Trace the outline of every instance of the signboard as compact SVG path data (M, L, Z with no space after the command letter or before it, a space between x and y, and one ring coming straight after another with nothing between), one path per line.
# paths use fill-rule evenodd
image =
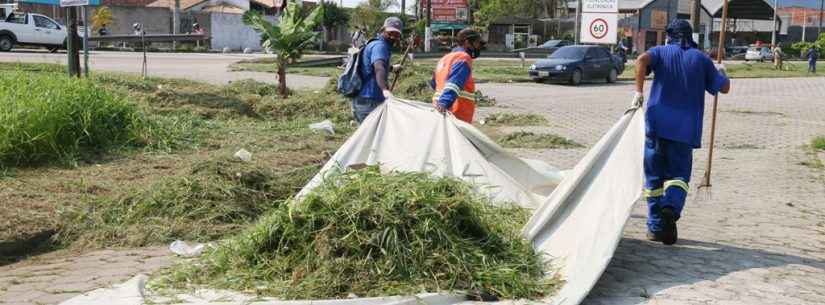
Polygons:
M90 4L88 0L60 0L60 6L62 7L81 6L86 6Z
M468 20L469 10L468 0L431 0L432 8L431 13L432 21L441 22L447 22L466 21ZM421 4L424 11L424 15L426 15L427 1L422 1Z
M618 0L582 0L582 12L587 13L618 13L619 9Z
M667 27L668 21L668 15L667 11L655 9L651 11L651 28L654 29L664 29Z
M75 2L77 1L55 0L20 0L19 3L45 4L50 5L59 5L63 6L62 3L65 2ZM89 3L87 4L82 4L85 5L90 5L95 6L100 5L101 0L85 0L84 3Z
M617 14L591 13L583 13L581 17L581 22L580 41L586 43L609 44L616 44L617 40L618 30L617 26L618 22Z

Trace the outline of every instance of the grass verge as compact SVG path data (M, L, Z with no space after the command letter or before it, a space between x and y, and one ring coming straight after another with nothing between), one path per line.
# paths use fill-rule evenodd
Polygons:
M752 63L730 64L726 64L727 75L732 78L785 78L808 77L813 77L822 76L822 74L811 74L807 72L807 63L801 62L789 62L785 61L783 70L776 70L772 63ZM619 79L626 80L631 80L635 79L635 65L627 65L625 71L620 75Z
M345 298L351 292L362 297L454 290L493 294L505 298L540 298L554 292L558 281L545 277L546 263L519 234L519 229L528 218L527 210L513 207L495 207L487 199L475 194L468 184L449 178L431 178L423 173L393 173L383 176L376 167L335 175L302 200L278 206L257 224L207 254L197 262L170 273L161 283L181 288L192 284L257 292L262 295L291 299Z
M824 151L825 151L825 136L820 136L813 139L812 140L811 145L815 150Z

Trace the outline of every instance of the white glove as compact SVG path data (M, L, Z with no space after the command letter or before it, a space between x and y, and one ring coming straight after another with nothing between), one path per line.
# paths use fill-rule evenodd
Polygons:
M391 91L387 90L383 90L383 95L385 98L386 99L394 98L394 96Z
M400 72L402 70L402 66L400 64L396 64L391 66L391 72Z
M640 92L635 92L634 96L631 103L630 108L641 108L644 102L644 94Z
M727 77L726 68L724 64L718 63L720 64L715 64L715 68L724 76Z

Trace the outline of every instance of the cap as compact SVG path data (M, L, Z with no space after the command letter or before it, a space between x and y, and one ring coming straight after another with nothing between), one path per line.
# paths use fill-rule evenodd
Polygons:
M456 40L459 44L465 41L472 41L470 42L478 41L484 44L486 43L483 39L480 32L473 28L468 27L461 30L456 36Z
M667 27L666 32L669 33L674 34L678 33L682 34L687 33L689 34L693 32L693 30L689 22L685 20L681 19L676 19Z
M383 26L383 30L386 31L392 31L396 32L401 33L401 29L403 28L403 22L397 17L389 17L385 19Z

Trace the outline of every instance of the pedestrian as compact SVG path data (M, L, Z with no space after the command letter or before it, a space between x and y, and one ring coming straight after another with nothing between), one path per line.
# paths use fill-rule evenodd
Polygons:
M773 52L773 57L775 68L775 69L779 70L783 70L783 58L782 58L784 54L779 43L774 47Z
M362 87L357 97L352 100L352 109L355 120L360 123L376 108L383 103L385 99L392 96L387 85L388 81L388 75L394 70L400 69L400 65L391 66L390 63L392 46L398 42L401 38L402 21L396 17L388 17L384 22L382 29L377 38L370 41L363 50L361 65L361 75Z
M449 111L457 118L468 123L472 123L476 105L474 80L472 74L472 61L479 56L485 43L477 30L470 28L465 28L456 35L456 47L452 51L441 58L436 66L431 83L436 92L432 100L437 110L443 113Z
M654 77L649 100L646 106L644 160L645 188L644 192L648 206L647 235L648 239L670 245L674 244L678 238L676 223L681 215L689 189L688 185L691 175L693 149L701 147L702 126L705 101L705 91L711 94L728 93L730 89L730 83L724 72L724 65L715 66L708 56L698 49L692 38L692 29L689 23L683 20L674 20L666 30L668 41L666 45L652 48L637 59L636 90L631 107L641 107L644 101L643 90L646 75L652 72Z
M807 50L806 57L808 60L809 65L808 66L808 73L812 73L815 74L816 72L816 67L817 61L819 54L818 50L813 46L812 46Z

